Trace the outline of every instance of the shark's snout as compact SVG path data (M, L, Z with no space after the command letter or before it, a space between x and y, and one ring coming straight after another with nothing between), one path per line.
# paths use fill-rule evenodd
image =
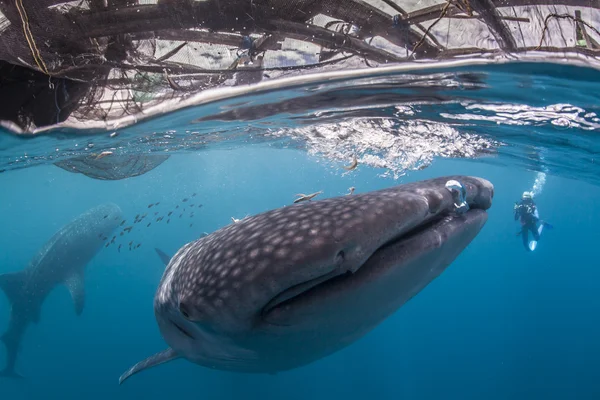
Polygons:
M342 249L334 257L339 265L345 265L345 268L334 268L330 271L304 281L300 281L276 294L263 308L261 314L265 320L269 320L269 314L281 306L289 308L300 303L303 296L323 293L329 288L335 285L339 288L344 280L356 280L356 274L369 266L379 253L387 254L388 260L393 249L418 253L423 255L443 246L449 242L454 243L453 248L457 250L456 257L477 234L487 219L486 209L490 208L493 195L493 186L489 181L478 178L462 179L462 200L466 205L466 211L459 211L453 191L443 190L443 186L430 184L417 184L410 190L397 194L397 209L390 209L379 218L371 218L367 215L363 220L357 219L365 224L357 227L358 235L348 235L336 241L342 246L352 250L347 253ZM385 199L389 192L382 191L377 193ZM408 250L401 244L410 242L412 246ZM378 236L379 240L370 240L369 234ZM462 241L455 239L459 236L467 239ZM421 242L415 242L414 237L420 238ZM414 214L409 218L404 218L412 212ZM380 203L386 204L385 200Z

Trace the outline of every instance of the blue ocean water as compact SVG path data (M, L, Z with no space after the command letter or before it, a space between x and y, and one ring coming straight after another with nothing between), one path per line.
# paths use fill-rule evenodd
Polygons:
M525 252L513 216L513 205L525 190L530 190L540 172L525 168L511 152L486 160L435 157L431 165L398 178L381 177L382 169L364 164L344 176L321 157L307 153L305 149L239 141L228 147L174 154L162 165L142 176L116 181L99 181L46 164L0 173L0 273L23 269L34 254L64 224L94 206L109 201L118 204L129 221L136 215L160 210L161 215L190 198L203 207L169 223L138 224L122 243L132 240L143 245L132 251L114 246L102 249L88 266L86 274L86 305L82 316L76 317L68 290L62 287L53 291L44 304L40 323L28 328L16 367L25 380L0 380L1 399L130 399L134 398L271 399L399 399L600 399L600 319L600 298L598 294L597 228L600 224L600 187L588 180L576 179L577 167L546 165L546 180L536 200L541 216L555 227L544 232L536 252ZM322 198L344 195L352 185L359 193L449 174L476 175L490 180L495 186L495 196L487 224L471 244L445 272L376 329L350 347L305 367L275 375L249 375L210 370L180 360L145 371L119 387L117 377L134 363L166 347L155 321L151 300L164 268L154 250L155 246L172 255L182 245L231 222L231 217L240 218L292 203L295 194L323 191ZM561 139L568 133L552 126L523 127L519 133L529 132L529 147L522 143L515 151L538 154L535 137ZM2 293L0 297L0 332L7 328L10 305ZM557 154L569 147L557 140L544 142L543 151ZM596 135L596 130L583 132L571 126L569 135ZM148 204L157 202L161 205L148 209Z

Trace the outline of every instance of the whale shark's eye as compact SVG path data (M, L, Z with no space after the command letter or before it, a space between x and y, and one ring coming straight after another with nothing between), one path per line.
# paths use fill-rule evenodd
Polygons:
M181 314L182 314L184 318L189 319L190 317L190 313L189 306L184 303L185 302L180 302L179 305L179 310Z

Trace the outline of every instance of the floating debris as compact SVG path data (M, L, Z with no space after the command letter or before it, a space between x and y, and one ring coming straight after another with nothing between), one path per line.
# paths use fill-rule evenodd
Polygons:
M344 166L343 168L349 171L352 170L353 170L357 167L358 163L357 157L353 156L353 160L352 163L348 166Z
M299 194L295 195L300 197L293 201L293 203L298 203L304 201L309 201L311 200L318 195L324 192L321 191L319 191L308 195L304 194Z
M94 158L97 160L98 160L105 157L113 154L113 152L111 151L103 151Z

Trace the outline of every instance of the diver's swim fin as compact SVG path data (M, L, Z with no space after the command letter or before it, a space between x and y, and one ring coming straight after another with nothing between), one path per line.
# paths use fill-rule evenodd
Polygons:
M545 228L549 229L553 229L553 225L550 224L546 222L542 222L542 225L546 227Z

